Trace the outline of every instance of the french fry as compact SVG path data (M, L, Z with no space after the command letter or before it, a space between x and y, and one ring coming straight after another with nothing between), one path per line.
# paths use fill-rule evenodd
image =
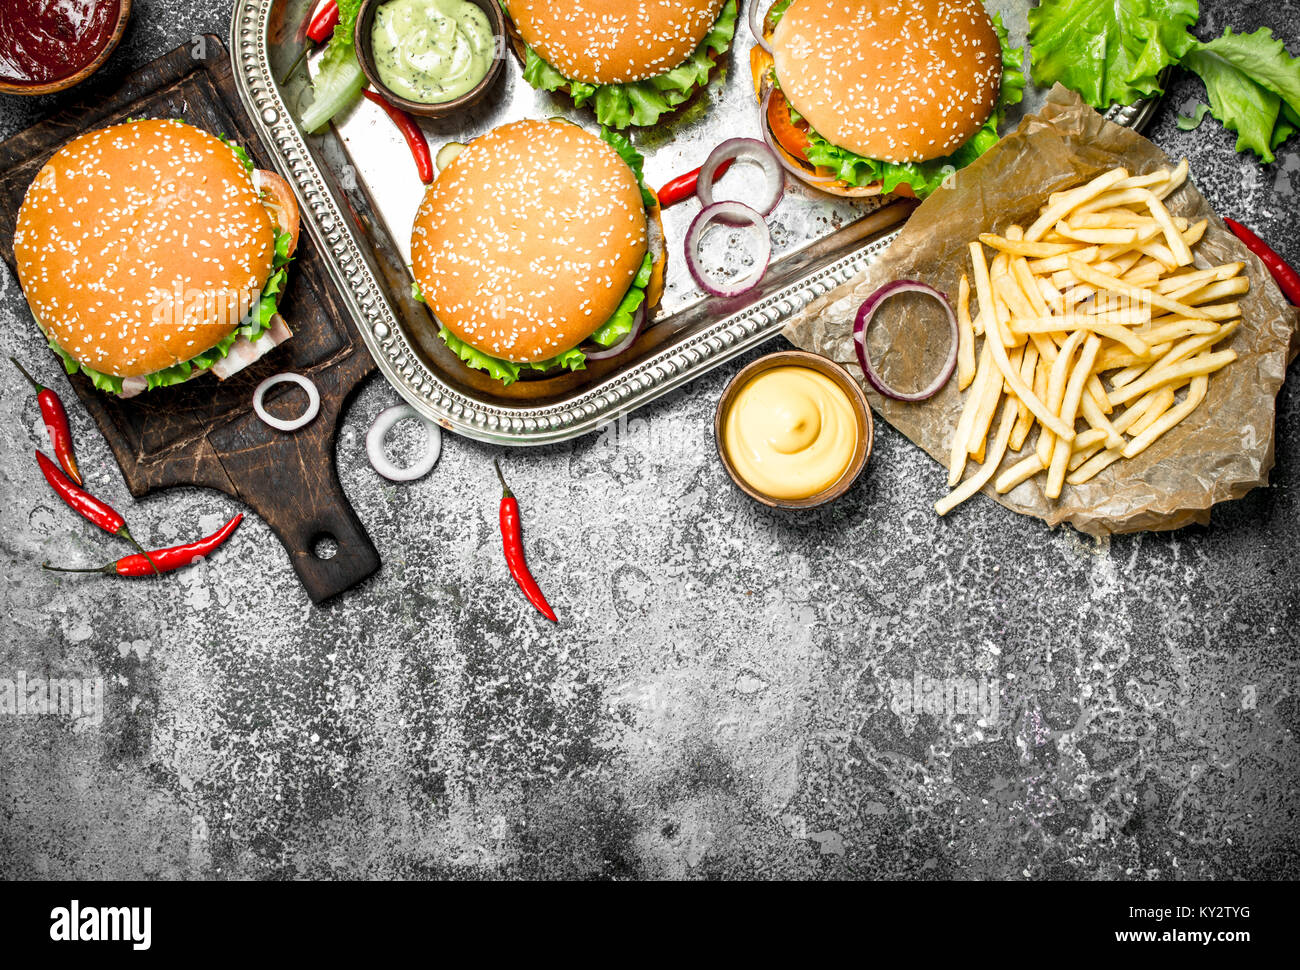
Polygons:
M1100 348L1100 338L1091 333L1084 342L1077 361L1073 366L1065 392L1060 414L1062 420L1072 425L1078 412L1086 380L1090 374ZM1045 494L1050 499L1056 499L1060 497L1072 448L1072 442L1057 438L1049 467Z
M1114 278L1098 272L1094 268L1072 259L1069 264L1069 271L1080 280L1103 290L1135 300L1140 305L1146 303L1157 306L1170 312L1193 318L1206 318L1206 312L1198 308L1185 305L1159 294L1138 288Z
M1192 264L1193 258L1189 247L1178 228L1176 227L1168 210L1157 196L1148 190L1144 192L1144 203L1163 230L1167 245L1176 259L1176 266L1186 266Z
M988 266L985 257L983 246L980 242L976 241L970 243L968 248L971 256L972 264L972 274L974 279L976 294L980 309L979 315L975 322L975 330L977 335L984 332L983 321L988 313L993 312L992 288Z
M1237 359L1237 355L1233 350L1206 354L1160 369L1152 369L1141 378L1122 388L1113 391L1109 396L1112 406L1130 401L1148 391L1192 377L1209 375Z
M970 294L970 285L967 275L963 274L960 281L957 305L958 333L958 391L965 390L974 379L976 371L975 350L975 334L969 306Z
M1074 437L1074 429L1067 425L1038 398L1016 371L1012 368L1001 339L993 339L986 342L992 344L993 359L1017 398L1023 401L1039 420L1054 433L1070 440ZM1043 350L1042 344L1038 344L1041 358ZM1000 332L1000 326L995 322L995 325ZM1079 336L1084 332L1078 331Z
M1048 208L1025 232L1025 240L1031 242L1040 240L1049 229L1075 209L1105 192L1116 184L1129 177L1129 173L1123 168L1117 168L1103 174L1084 185L1062 193L1056 202L1049 204ZM1058 253L1048 253L1044 255L1055 255Z
M1123 457L1132 458L1143 452L1157 439L1183 420L1196 409L1205 398L1208 387L1208 376L1203 374L1195 377L1190 384L1187 396L1182 403L1168 410L1131 440L1123 450Z
M1034 422L1034 416L1025 403L1017 397L1017 418L1009 443L1010 450L1016 452L1021 451ZM1022 378L1027 386L1031 386L1037 369L1039 356L1037 347L1031 343L1025 347L1020 370Z
M983 398L983 388L989 380L997 380L1000 376L992 359L989 341L985 340L981 353L975 378L963 404L963 410L950 447L948 486L952 488L961 480L968 457L967 444L973 424Z
M992 478L1005 455L1007 446L1016 417L1016 409L1012 400L1009 398L1004 401L999 426L994 444L988 454L987 459L976 473L961 483L958 487L936 503L935 508L938 515L942 517L978 492Z
M1079 244L1071 242L1063 243L1053 243L1038 241L1027 242L1022 240L1015 240L989 233L980 235L980 242L1004 254L1039 259L1072 253L1082 248Z

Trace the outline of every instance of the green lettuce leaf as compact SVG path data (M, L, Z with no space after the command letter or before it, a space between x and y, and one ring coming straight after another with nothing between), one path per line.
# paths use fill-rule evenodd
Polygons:
M355 55L354 37L361 0L338 0L340 19L330 39L318 73L312 84L313 100L303 112L299 121L305 132L314 132L322 128L337 114L355 102L368 82Z
M635 175L641 191L643 203L648 209L658 203L655 194L646 185L644 179L644 157L625 135L602 125L600 137L613 147Z
M1127 104L1160 91L1159 74L1167 67L1177 63L1197 42L1188 30L1199 17L1198 0L1044 0L1029 12L1033 80L1041 87L1050 87L1058 81L1078 93L1092 106L1103 111L1116 103Z
M908 185L920 200L935 192L955 171L968 165L995 145L999 138L998 129L1005 117L1006 109L1022 100L1026 80L1023 71L1024 49L1010 47L1009 36L1000 16L994 16L994 25L1002 48L1003 76L997 105L985 125L965 144L950 156L924 162L896 163L866 158L834 145L816 131L808 131L809 144L805 154L813 164L834 170L839 178L850 185L862 187L883 181L883 193L890 193L902 185ZM798 117L792 108L792 118Z
M599 123L617 129L633 126L649 126L691 98L697 89L707 84L714 65L714 56L726 51L733 39L737 16L737 0L727 0L710 32L686 61L669 71L645 80L620 84L595 85L567 78L526 44L524 78L534 88L552 92L565 91L579 108L591 102Z
M546 371L562 367L576 371L585 369L586 356L576 347L557 356L543 361L521 364L493 357L465 343L444 326L439 332L439 336L453 353L468 366L485 371L490 376L508 386L517 380L522 370Z
M1178 115L1176 119L1176 125L1180 130L1189 131L1197 129L1202 123L1206 114L1210 111L1209 105L1202 103L1198 103L1195 107L1190 115Z
M784 14L794 0L778 0L778 2L772 5L766 15L766 19L774 28L778 25ZM761 0L755 0L755 2L761 2Z
M636 312L646 299L646 289L653 273L653 258L651 253L647 252L637 276L615 312L610 319L591 335L591 340L604 347L612 347L630 333L634 324Z
M1237 151L1253 151L1265 164L1275 161L1274 150L1296 131L1300 117L1300 58L1291 57L1283 45L1266 27L1249 34L1236 34L1229 28L1223 36L1208 42L1199 42L1183 57L1182 66L1196 73L1205 84L1211 114L1227 128L1238 134Z
M219 140L226 144L236 155L244 166L246 171L250 174L254 171L255 167L253 160L245 148L224 135L218 135Z

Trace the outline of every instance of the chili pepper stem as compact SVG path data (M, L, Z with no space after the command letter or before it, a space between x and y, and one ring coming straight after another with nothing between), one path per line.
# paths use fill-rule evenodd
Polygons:
M15 366L30 383L38 393L46 389L45 387L35 380L32 376L12 354L9 358Z
M161 572L149 551L144 548L131 534L124 524L118 531L118 534L133 544L139 552L145 556L156 575L161 575Z
M105 567L93 568L73 568L52 566L48 561L42 564L44 570L65 573L81 573L85 574L96 573L108 575L113 575L115 571L112 563Z
M508 498L513 497L513 494L507 485L499 464L499 460L494 458L494 464L499 479L503 489L503 498Z
M281 86L286 85L296 72L308 56L312 49L312 44L305 43L301 51L284 75L280 82Z

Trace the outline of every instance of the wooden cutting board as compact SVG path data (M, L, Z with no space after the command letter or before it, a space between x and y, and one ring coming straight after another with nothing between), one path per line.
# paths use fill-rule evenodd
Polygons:
M224 383L210 375L126 400L98 392L82 374L72 376L71 385L109 443L132 494L138 497L175 485L197 485L218 489L246 503L270 525L288 552L296 572L314 603L319 603L359 583L379 568L379 556L340 486L335 469L335 427L348 397L376 367L334 288L319 250L304 231L280 306L294 337ZM211 35L176 49L127 77L116 91L101 91L88 81L86 99L0 144L0 256L14 269L13 238L16 215L28 185L51 155L76 134L137 117L176 117L245 145L259 166L270 167L269 157L240 104L227 51L219 38ZM254 389L266 376L289 370L308 376L320 389L321 411L313 422L293 434L273 430L258 419L251 408ZM300 412L306 396L284 383L267 393L267 410L289 417ZM317 547L328 550L332 538L338 549L330 558L318 558ZM51 351L49 372L62 365Z

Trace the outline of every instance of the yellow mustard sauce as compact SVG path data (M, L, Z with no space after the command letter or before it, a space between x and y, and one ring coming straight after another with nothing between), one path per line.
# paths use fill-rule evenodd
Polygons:
M376 10L372 35L373 56L380 79L394 93L409 100L429 104L438 104L453 100L473 90L489 72L496 50L495 38L488 18L480 8L467 0L391 0Z
M749 381L736 395L725 417L723 445L735 471L755 489L771 498L789 500L807 498L833 486L848 469L859 441L857 423L848 394L830 378L810 368L789 364L764 371Z

